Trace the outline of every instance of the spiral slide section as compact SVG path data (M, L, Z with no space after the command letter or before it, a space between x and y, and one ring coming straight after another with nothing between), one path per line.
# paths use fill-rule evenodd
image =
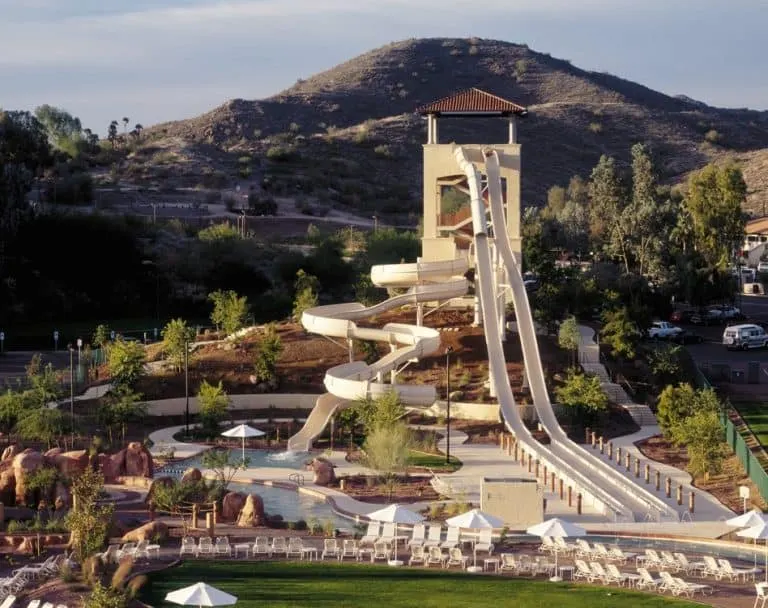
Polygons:
M678 513L662 500L571 440L563 430L556 418L549 398L539 352L537 340L529 303L517 259L513 253L505 229L495 233L495 243L505 267L512 295L528 380L534 404L541 424L551 439L550 450L579 471L590 481L592 487L599 486L622 505L631 509L634 519L642 519L648 514L657 521L678 521ZM493 226L505 226L498 154L493 150L488 150L485 155L485 165L488 181L491 216Z
M357 303L347 303L313 307L302 314L302 324L307 331L331 338L350 340L367 340L388 343L392 351L371 365L361 361L352 361L327 370L324 383L328 393L320 396L301 430L288 440L288 450L307 451L328 423L336 410L359 398L376 398L393 390L398 393L403 403L410 406L429 407L436 401L436 392L433 386L384 383L384 376L407 362L436 352L440 346L440 335L437 330L423 326L395 323L386 324L382 329L359 327L356 322L405 305L448 300L466 294L468 284L463 275L469 267L466 257L455 260L374 266L371 272L372 282L380 287L408 288L407 292L370 307Z

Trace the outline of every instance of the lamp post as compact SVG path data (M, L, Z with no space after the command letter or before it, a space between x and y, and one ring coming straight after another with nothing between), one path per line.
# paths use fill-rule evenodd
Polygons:
M71 445L74 449L74 377L74 349L71 343L68 345L70 356L70 403L71 425Z
M190 418L189 405L189 385L188 362L189 345L188 338L185 338L184 345L185 352L184 353L185 381L185 416L186 436L189 437L189 422Z
M450 413L451 415L450 407L451 403L450 390L450 355L453 351L453 347L449 346L446 349L446 464L450 464Z

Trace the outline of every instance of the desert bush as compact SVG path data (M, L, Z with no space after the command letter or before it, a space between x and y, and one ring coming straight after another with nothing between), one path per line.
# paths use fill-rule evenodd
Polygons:
M283 162L291 159L295 154L295 150L292 146L286 145L276 145L268 149L266 155L267 159L277 162Z
M720 133L714 129L710 129L705 133L704 138L706 142L713 144L719 144L722 138Z
M602 133L602 125L599 123L593 122L589 124L588 129L591 133L598 134Z

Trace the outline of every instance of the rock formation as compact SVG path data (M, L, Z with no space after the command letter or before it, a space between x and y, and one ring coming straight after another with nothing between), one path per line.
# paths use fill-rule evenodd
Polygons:
M312 460L307 467L308 470L312 470L314 474L313 482L319 486L327 486L335 482L335 475L334 466L328 459L321 457L317 457Z
M134 476L152 478L154 470L153 460L150 452L144 445L138 442L130 442L127 447L115 454L104 458L100 458L100 465L106 482L114 482L117 478L125 476Z
M229 492L222 498L222 507L220 517L222 521L235 521L243 508L246 502L246 495L240 492Z
M238 517L236 526L241 527L256 527L264 525L265 521L265 516L263 500L259 495L249 494L241 511Z
M137 542L146 540L152 542L165 540L168 536L168 527L163 521L152 521L124 534L122 538L122 542Z
M145 503L148 504L152 501L155 493L158 486L171 486L175 481L173 477L167 476L163 476L154 479L151 484L148 490L147 494L145 498Z
M195 483L201 481L203 477L201 471L196 468L187 468L184 472L181 478L181 483Z

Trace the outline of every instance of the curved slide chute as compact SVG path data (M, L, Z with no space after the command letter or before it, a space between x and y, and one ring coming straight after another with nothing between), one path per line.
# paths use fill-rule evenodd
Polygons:
M400 288L409 287L406 293L394 296L369 308L357 302L313 307L302 314L302 324L307 331L332 338L384 342L390 345L391 352L369 366L364 361L350 361L327 370L324 383L328 393L320 396L301 430L288 441L288 450L306 451L328 423L336 410L359 398L375 398L394 390L406 406L430 407L436 400L436 391L433 386L384 383L384 376L406 362L436 352L440 346L440 333L433 328L399 323L389 323L380 328L359 327L356 322L405 305L447 300L464 295L469 285L463 275L469 267L467 258L458 258L454 260L373 266L371 273L372 282L380 287Z
M662 500L571 440L563 430L556 418L549 397L542 365L532 316L518 261L512 251L506 230L495 231L495 243L505 267L511 290L527 375L533 401L540 423L551 439L550 450L579 471L595 485L608 492L619 502L641 518L650 512L658 521L678 521L678 514ZM495 150L488 150L485 154L485 165L488 182L492 226L505 226L498 154Z
M526 451L532 454L551 470L556 472L568 484L583 490L585 500L604 513L609 514L617 521L632 521L632 514L623 504L582 474L578 467L572 465L536 440L520 418L509 381L499 327L493 277L492 256L488 239L485 212L480 193L480 175L476 168L466 157L462 149L458 148L455 153L457 162L467 176L470 191L475 242L476 288L479 292L484 322L484 330L488 351L489 368L496 387L500 409L506 425Z

